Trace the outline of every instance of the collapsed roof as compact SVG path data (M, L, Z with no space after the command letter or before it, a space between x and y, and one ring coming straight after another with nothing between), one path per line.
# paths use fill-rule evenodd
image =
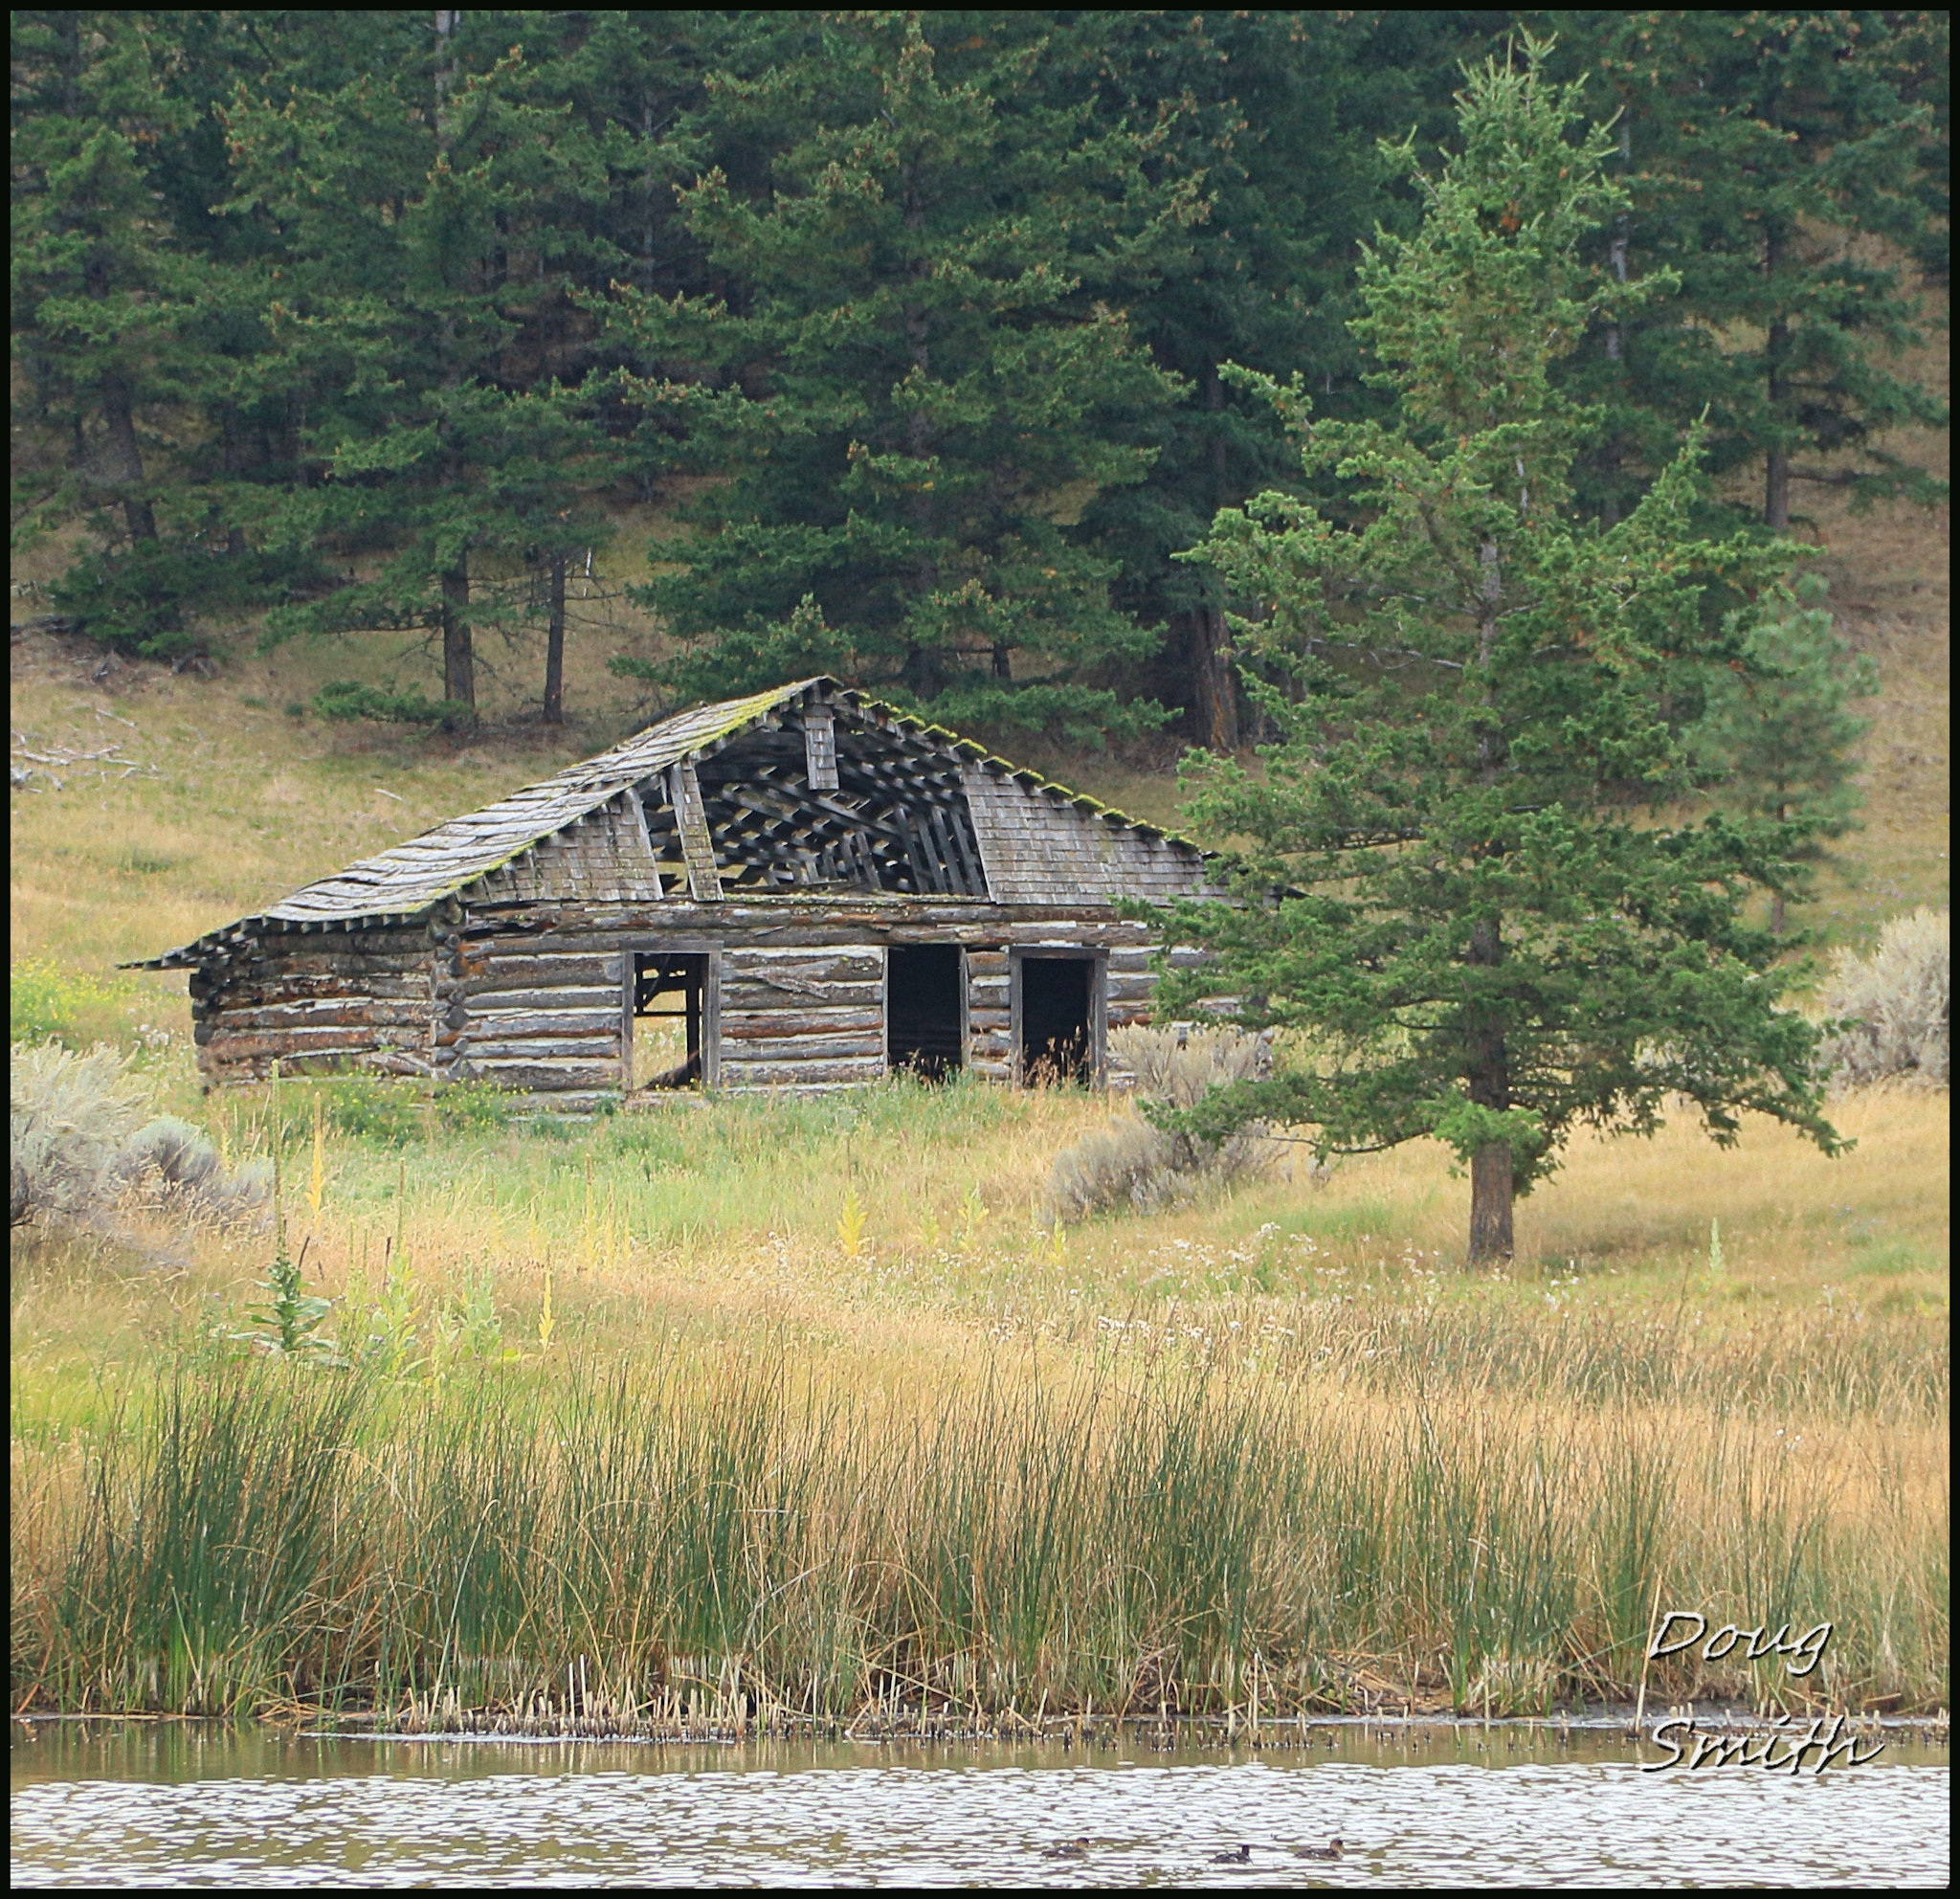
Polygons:
M480 908L550 901L714 901L872 892L1014 904L1104 905L1121 896L1160 900L1192 891L1202 860L1192 844L988 754L984 748L821 677L672 715L597 756L306 885L264 910L134 967L183 968L259 929L312 929L414 921L449 898Z

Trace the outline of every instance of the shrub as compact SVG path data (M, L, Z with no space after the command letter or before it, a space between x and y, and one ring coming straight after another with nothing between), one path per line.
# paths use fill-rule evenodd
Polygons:
M1873 953L1864 959L1840 950L1821 996L1827 1013L1851 1024L1825 1041L1820 1055L1839 1086L1854 1087L1893 1077L1907 1077L1930 1085L1949 1086L1950 1041L1950 912L1923 907L1888 922Z
M216 551L199 542L143 542L128 549L81 557L51 589L52 602L100 643L120 653L169 660L203 652L205 640L189 622L195 614L248 611L319 591L330 582L330 575L309 552L294 549L255 549L239 555Z
M1071 1223L1100 1211L1125 1205L1144 1211L1269 1167L1277 1149L1262 1128L1251 1125L1218 1147L1209 1147L1131 1114L1123 1116L1056 1155L1045 1193L1050 1218ZM1113 1067L1133 1074L1140 1095L1180 1109L1194 1106L1211 1087L1266 1076L1272 1067L1269 1039L1227 1027L1205 1029L1174 1024L1164 1028L1125 1027L1108 1039Z
M1177 1108L1192 1108L1212 1086L1265 1077L1271 1073L1271 1039L1229 1027L1201 1028L1189 1024L1173 1024L1159 1028L1133 1026L1113 1031L1108 1042L1112 1067L1133 1074L1140 1093Z
M308 1078L292 1077L285 1085L281 1120L281 1139L291 1139L297 1129L310 1127L316 1094L326 1125L346 1136L386 1146L400 1147L433 1132L468 1134L493 1131L507 1125L512 1113L513 1094L484 1082L461 1082L434 1085L355 1073Z
M145 1084L129 1072L128 1058L103 1046L78 1053L50 1039L36 1044L12 1043L11 1051L10 1104L11 1161L10 1225L32 1219L87 1219L102 1210L122 1184L115 1169L125 1143L145 1119Z
M271 1164L260 1160L228 1172L205 1134L183 1119L148 1116L147 1084L131 1067L132 1057L100 1046L80 1054L50 1039L37 1045L12 1044L11 1052L11 1226L33 1219L72 1224L99 1221L130 1191L149 1191L181 1210L222 1215L242 1212L263 1201L271 1187Z
M148 1122L124 1144L112 1170L117 1180L124 1187L161 1189L168 1196L203 1212L223 1215L245 1212L262 1202L271 1191L272 1162L262 1159L247 1162L229 1172L222 1167L216 1149L201 1130L177 1117L162 1117Z
M463 702L445 699L431 700L418 688L406 692L389 692L345 680L327 682L314 697L313 706L323 717L337 721L363 719L380 722L429 726L450 732L474 721L474 709Z

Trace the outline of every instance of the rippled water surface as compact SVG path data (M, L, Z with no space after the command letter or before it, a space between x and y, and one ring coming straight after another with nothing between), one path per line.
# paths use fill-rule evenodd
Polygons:
M1255 1755L830 1745L706 1750L584 1744L302 1739L255 1731L14 1729L11 1874L16 1885L1945 1885L1949 1876L1947 1756L1896 1742L1872 1765L1798 1778L1748 1770L1646 1774L1617 1736L1557 1742L1496 1729L1384 1737L1354 1732ZM1335 1834L1348 1850L1333 1863L1295 1855ZM1041 1848L1080 1835L1086 1857L1055 1862ZM1242 1842L1252 1848L1248 1864L1214 1864Z

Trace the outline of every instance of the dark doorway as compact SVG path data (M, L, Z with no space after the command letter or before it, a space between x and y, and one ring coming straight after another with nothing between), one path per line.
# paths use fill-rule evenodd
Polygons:
M1021 1078L1030 1084L1093 1081L1095 1073L1095 1040L1092 1021L1095 966L1093 958L1028 955L1019 959L1019 1023Z
M635 952L631 1015L633 1037L631 1078L635 1088L668 1090L699 1086L702 1080L703 1025L709 957L704 953L656 952Z
M908 1069L923 1079L938 1081L962 1068L964 1052L964 999L962 990L962 953L956 947L895 947L888 951L886 985L886 1056L891 1070Z

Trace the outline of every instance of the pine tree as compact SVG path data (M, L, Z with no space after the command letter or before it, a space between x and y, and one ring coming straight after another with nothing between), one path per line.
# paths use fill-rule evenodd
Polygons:
M1300 427L1308 480L1337 474L1354 484L1352 525L1278 493L1222 514L1198 550L1251 609L1236 625L1240 642L1290 674L1293 694L1261 693L1283 734L1257 775L1216 758L1195 761L1192 817L1213 833L1250 840L1236 857L1241 904L1178 905L1166 935L1214 951L1207 967L1168 975L1159 1005L1171 1014L1205 994L1240 996L1242 1019L1298 1032L1293 1062L1277 1077L1214 1095L1187 1123L1210 1137L1255 1117L1313 1126L1324 1151L1365 1151L1429 1135L1449 1144L1471 1172L1470 1259L1510 1255L1513 1197L1548 1173L1575 1124L1651 1133L1674 1097L1690 1099L1717 1142L1733 1142L1743 1109L1780 1118L1835 1152L1812 1066L1814 1030L1777 1006L1779 943L1741 913L1750 887L1786 879L1813 823L1716 815L1690 825L1640 822L1640 811L1686 793L1697 774L1677 703L1696 674L1764 671L1747 637L1759 614L1704 612L1708 582L1753 600L1773 585L1798 550L1745 533L1718 545L1690 538L1701 442L1693 436L1629 516L1608 533L1574 518L1570 471L1598 418L1561 398L1551 372L1593 324L1666 289L1586 268L1579 248L1625 201L1602 169L1611 135L1568 136L1578 96L1546 80L1542 47L1528 42L1525 70L1486 65L1460 97L1461 150L1422 185L1425 215L1412 238L1383 237L1363 264L1357 334L1399 401L1390 421L1313 421L1308 392L1253 377Z
M1157 363L1191 381L1194 397L1163 417L1163 446L1143 482L1108 491L1084 516L1101 547L1123 562L1116 601L1141 621L1166 620L1169 639L1156 670L1200 745L1228 750L1239 743L1239 691L1216 577L1171 558L1202 534L1215 512L1297 472L1297 459L1269 405L1233 387L1219 374L1222 364L1303 374L1325 413L1349 415L1374 408L1348 325L1360 246L1379 222L1396 222L1398 177L1380 162L1378 136L1445 132L1459 59L1482 49L1491 16L1440 11L1170 13L1112 10L1080 13L1057 31L1041 78L1052 94L1088 89L1105 123L1164 123L1165 168L1202 183L1210 213L1186 234L1189 257L1128 297L1130 319Z
M1946 225L1945 129L1931 95L1944 89L1949 39L1946 15L1846 11L1779 12L1719 11L1553 13L1564 69L1592 75L1593 96L1617 109L1615 167L1633 200L1604 240L1619 264L1668 269L1681 279L1681 296L1623 324L1605 324L1574 365L1578 387L1615 409L1589 483L1612 518L1651 476L1678 427L1707 411L1711 469L1761 466L1762 520L1775 533L1789 528L1793 482L1810 481L1936 501L1945 485L1881 444L1883 432L1904 422L1944 425L1946 406L1886 366L1888 357L1925 338L1928 320L1898 259L1941 252Z
M1801 819L1810 836L1791 854L1801 876L1771 883L1771 933L1783 934L1788 901L1810 896L1812 871L1829 858L1824 842L1853 830L1861 799L1855 782L1861 767L1854 749L1869 726L1850 710L1851 702L1878 692L1877 671L1835 631L1820 581L1809 577L1771 615L1762 618L1744 636L1748 665L1739 672L1720 671L1708 684L1707 708L1690 734L1718 801L1726 808L1782 823Z
M717 168L681 195L688 224L727 286L723 298L657 300L624 291L623 347L668 369L644 391L652 413L685 435L678 461L723 478L684 512L697 527L683 570L655 580L643 596L688 647L664 679L689 695L741 691L820 666L901 693L937 716L968 724L1063 727L1083 738L1154 713L1125 702L1116 682L1156 637L1109 605L1113 565L1087 548L1075 525L1096 494L1140 479L1149 464L1148 422L1182 391L1136 345L1121 311L1094 295L1158 265L1199 205L1191 191L1147 179L1148 135L1093 128L1085 106L1044 108L1033 87L1044 42L1006 16L932 16L968 63L969 77L948 79L918 16L857 15L828 20L819 53L717 90L719 118L794 132L752 196Z
M455 14L440 12L427 52L376 82L365 75L332 93L242 101L232 115L241 210L267 209L286 226L290 292L277 285L271 314L276 346L290 344L294 380L313 392L305 436L323 479L294 495L276 531L315 544L384 545L378 572L316 601L268 615L268 637L375 628L423 629L440 648L444 702L474 709L479 632L494 627L515 637L525 621L505 589L489 583L548 534L538 469L555 457L574 465L590 436L562 394L528 394L512 356L532 356L521 340L569 300L591 241L567 205L601 200L623 139L579 127L564 108L536 104L521 47L470 62Z
M153 475L147 468L139 419L146 406L169 394L180 369L175 331L183 308L182 264L149 188L144 150L176 117L173 104L154 84L151 36L141 15L62 11L15 15L12 311L16 356L25 371L32 415L68 438L67 465L59 473L35 471L16 492L15 515L37 526L53 526L81 508L119 513L127 543L154 543L158 535Z

